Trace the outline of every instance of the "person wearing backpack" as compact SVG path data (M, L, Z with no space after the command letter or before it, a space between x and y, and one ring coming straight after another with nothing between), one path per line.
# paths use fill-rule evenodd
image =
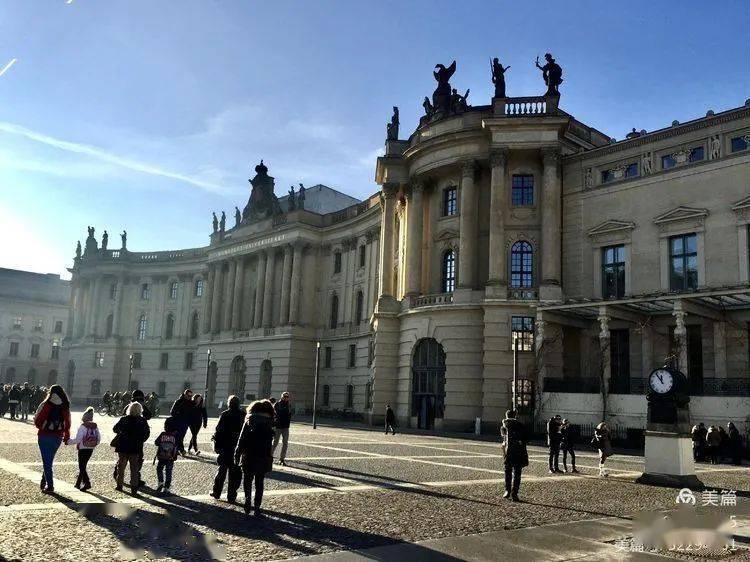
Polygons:
M116 435L111 444L118 454L118 459L116 479L117 485L115 489L119 491L123 491L124 474L126 466L130 464L130 476L131 494L137 495L139 484L139 473L140 465L139 460L142 456L144 442L148 439L150 432L148 424L142 416L143 408L139 402L132 402L126 410L127 414L119 419L112 430Z
M219 467L214 480L213 490L210 495L216 499L220 498L228 472L229 478L227 486L227 500L231 503L235 503L238 490L242 480L242 469L234 463L233 458L234 453L244 421L245 414L240 407L240 398L231 394L228 398L228 409L222 412L219 418L213 438L214 444L214 451L218 454L217 463Z
M249 515L252 504L256 516L261 516L261 505L264 488L264 479L266 474L271 471L273 462L272 444L274 435L273 423L274 409L269 400L259 400L252 403L248 408L248 415L242 428L235 453L235 464L242 466L245 499L244 512ZM251 493L254 479L255 481L255 494L254 501L251 505Z
M82 491L86 491L92 487L90 478L87 472L87 465L92 455L95 448L101 441L101 436L97 424L93 421L94 413L93 407L88 406L82 417L82 422L77 432L76 437L68 440L67 445L77 444L79 472L74 486Z
M177 437L177 430L173 418L165 418L164 429L155 440L155 444L157 448L156 456L157 464L158 492L163 492L168 495L170 492L174 463L178 456Z
M46 493L54 493L53 471L52 467L55 456L62 442L67 442L70 437L69 433L71 425L70 410L70 402L63 388L56 384L50 387L45 398L34 415L34 423L38 430L38 444L43 464L43 474L40 484L41 490Z

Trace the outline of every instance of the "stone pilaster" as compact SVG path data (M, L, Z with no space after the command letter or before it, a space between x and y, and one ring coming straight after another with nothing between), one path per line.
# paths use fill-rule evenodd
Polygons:
M291 274L293 255L293 251L291 245L285 245L283 249L284 250L282 272L281 296L280 301L280 325L284 326L289 323L289 312L291 281Z
M475 182L475 176L477 167L475 160L468 160L462 164L462 174L460 204L460 232L458 266L458 287L464 289L473 289L475 285L477 228L477 192Z
M229 261L229 268L227 278L227 288L224 297L222 317L223 321L222 326L223 331L230 330L232 325L232 316L234 299L235 281L237 266L237 261L233 259Z
M558 300L562 299L561 282L561 187L560 166L560 151L556 148L546 148L541 151L543 163L542 202L542 288L540 298L547 300Z
M214 280L213 284L211 310L211 333L218 333L221 327L220 323L222 294L224 285L224 263L217 263L215 266Z
M398 190L398 185L392 184L384 184L383 188L381 201L382 205L381 232L380 262L379 269L381 273L379 294L393 297L394 292L393 281L394 241L394 222L395 216L396 194Z
M275 247L268 250L267 258L264 293L263 298L262 323L264 328L269 328L273 326L273 299L274 277L275 261L276 257L275 252Z
M260 328L262 325L263 313L263 306L265 287L265 276L268 257L267 253L264 250L258 253L258 261L256 287L255 304L253 324L253 328Z
M609 325L610 317L606 306L599 306L598 320L600 329L599 336L600 360L602 390L606 397L609 393L609 387L611 376L610 330Z
M124 286L124 279L120 278L115 281L116 287L115 303L113 312L112 335L116 336L120 336L120 323Z
M241 315L243 295L244 275L245 264L243 258L237 258L236 270L234 280L234 288L232 306L232 312L231 329L236 330L241 329Z
M407 261L406 280L406 294L414 296L421 294L421 285L423 222L423 198L424 182L418 179L412 182L410 188L407 199L407 224L406 257Z
M508 199L507 191L506 170L508 149L495 149L490 152L491 180L491 196L490 205L488 281L486 291L487 297L503 298L507 296L507 259L504 240L505 234L504 214Z
M687 346L687 331L685 321L687 314L683 309L681 300L675 300L674 307L672 314L676 322L673 335L674 339L674 347L676 351L677 368L685 374L688 378L690 377L688 361Z
M290 289L289 306L289 323L296 326L300 321L299 312L300 300L301 296L300 291L301 286L303 250L302 244L298 242L294 244Z

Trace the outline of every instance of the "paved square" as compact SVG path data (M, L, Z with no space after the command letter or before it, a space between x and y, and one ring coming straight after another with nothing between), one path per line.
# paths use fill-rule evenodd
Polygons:
M108 445L115 418L97 418L104 436L89 465L94 489L84 494L73 487L77 471L75 448L62 446L55 461L55 497L40 493L38 483L42 469L32 424L1 419L0 428L0 560L104 560L135 559L202 560L213 558L232 560L268 560L364 549L416 542L407 556L428 559L495 559L502 547L519 559L631 559L615 543L630 534L630 519L637 511L675 508L675 491L634 484L643 467L642 457L617 455L608 461L611 478L596 477L598 459L595 452L582 448L577 457L581 475L548 475L544 447L530 447L531 464L524 472L520 505L502 499L502 458L497 443L467 439L408 434L386 435L366 428L321 426L315 431L309 424L295 423L292 427L287 467L276 466L267 479L264 518L246 517L239 507L208 497L215 469L210 439L216 419L201 433L200 444L205 455L176 462L173 484L174 497L164 498L147 489L138 499L115 491L112 476L115 455ZM739 513L742 523L750 512L748 467L700 465L699 476L712 488L739 490L738 507L722 509ZM156 482L153 442L164 419L150 421L152 434L145 453L144 478L151 487ZM588 536L550 543L549 537L579 535L581 529L588 529ZM489 553L463 542L470 534L489 549ZM462 551L448 557L444 550L463 543ZM515 534L499 539L493 533L511 531ZM748 551L740 551L730 559L744 559ZM80 412L73 412L73 420L80 421ZM394 552L380 559L402 556Z

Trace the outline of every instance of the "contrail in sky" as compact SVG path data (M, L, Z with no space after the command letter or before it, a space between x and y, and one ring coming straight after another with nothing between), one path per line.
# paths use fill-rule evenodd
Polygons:
M14 58L4 66L0 72L0 76L2 76L11 66L17 62L17 58Z

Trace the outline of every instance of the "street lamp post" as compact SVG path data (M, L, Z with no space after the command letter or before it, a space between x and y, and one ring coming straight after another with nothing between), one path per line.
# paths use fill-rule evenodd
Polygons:
M319 340L316 344L316 353L315 368L314 385L313 408L313 429L317 429L317 419L316 415L317 411L317 399L319 378L320 368L320 343Z
M210 370L211 358L211 350L210 347L207 351L206 367L205 376L205 383L204 396L207 402L211 405L214 397L210 397L211 399L210 401L208 394L209 388Z
M515 411L517 408L517 381L518 363L519 339L515 333L513 339L513 369L512 392L512 405L511 409Z
M128 379L127 390L128 392L132 391L131 384L132 386L133 365L134 355L132 352L129 356L129 370Z

